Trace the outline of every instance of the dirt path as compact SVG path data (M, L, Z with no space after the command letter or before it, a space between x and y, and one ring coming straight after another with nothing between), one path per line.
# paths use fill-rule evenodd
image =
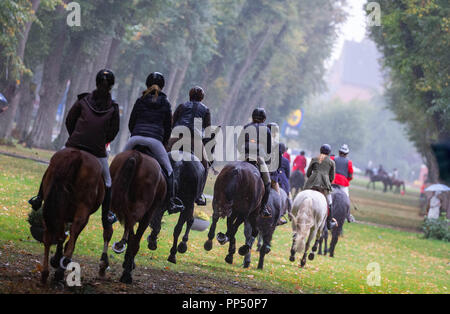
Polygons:
M248 285L240 281L220 279L203 275L194 275L166 270L154 269L138 265L137 269L133 272L134 284L126 285L119 282L121 271L121 263L115 262L104 280L97 277L98 261L84 258L77 258L82 270L82 287L76 288L57 286L50 284L46 287L42 287L39 282L40 276L39 268L41 256L22 250L18 250L9 245L5 250L0 251L0 294L10 293L21 294L71 294L75 293L96 294L222 294L263 294L284 293L280 291L275 291Z

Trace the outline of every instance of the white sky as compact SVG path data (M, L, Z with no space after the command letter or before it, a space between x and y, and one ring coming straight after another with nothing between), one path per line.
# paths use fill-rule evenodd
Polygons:
M348 14L346 22L342 25L338 33L339 37L335 44L335 47L332 54L331 59L326 63L332 65L332 62L339 58L345 40L361 41L364 39L366 32L366 16L364 10L364 6L367 0L347 0L346 10Z

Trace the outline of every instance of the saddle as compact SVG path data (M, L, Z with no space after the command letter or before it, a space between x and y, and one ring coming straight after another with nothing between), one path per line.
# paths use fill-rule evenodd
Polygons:
M132 149L136 151L137 151L154 159L157 160L156 156L149 148L149 147L142 145L137 145ZM165 168L161 167L161 171L163 174L167 182L168 176L168 175L164 169Z

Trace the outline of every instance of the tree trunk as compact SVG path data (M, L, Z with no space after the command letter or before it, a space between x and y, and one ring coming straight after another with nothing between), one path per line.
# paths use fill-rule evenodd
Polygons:
M168 79L165 90L166 94L170 100L172 97L172 91L175 80L177 76L178 71L178 67L176 64L172 64L170 70L169 74Z
M65 83L61 84L59 81L60 72L64 54L64 48L66 41L66 33L65 20L54 23L53 32L57 35L51 47L50 52L46 59L44 66L44 70L42 84L40 94L40 104L31 135L31 142L33 146L44 148L51 148L53 128L55 124L56 115L58 107L58 103L63 91L63 89L66 85Z
M20 143L24 142L28 134L31 123L32 117L33 106L35 98L35 93L31 85L32 83L28 80L24 85L24 90L20 92L22 95L20 104L18 109L17 118L18 123L17 124L16 129L14 133L17 134Z
M17 112L17 108L20 101L22 88L19 87L20 83L17 86L17 81L8 83L11 85L15 85L15 88L10 87L6 89L10 93L6 92L5 95L9 102L9 106L8 110L0 119L0 124L4 127L0 129L0 138L9 138L13 129L14 121ZM24 30L22 33L22 37L19 42L17 52L17 56L23 61L25 49L31 27L33 23L31 20L30 22L26 23ZM38 10L41 0L32 0L32 9L35 13ZM20 81L21 77L17 78Z
M186 75L187 70L190 64L192 57L192 50L188 48L188 52L185 58L183 65L181 69L177 75L172 91L170 101L173 107L176 108L177 106L177 102L179 95L181 89Z

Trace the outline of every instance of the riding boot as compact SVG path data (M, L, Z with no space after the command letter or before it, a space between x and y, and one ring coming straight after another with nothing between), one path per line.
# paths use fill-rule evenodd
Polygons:
M182 201L177 197L175 196L175 192L174 187L175 189L174 183L173 172L167 179L167 193L166 202L169 214L172 214L180 212L184 210L184 206Z
M328 209L327 224L327 229L330 230L331 230L337 226L336 220L333 218L332 211L332 206L330 205L328 205Z
M39 189L38 195L31 198L28 202L32 207L32 209L36 211L40 209L42 206L43 199L42 196L42 182Z
M265 191L261 204L261 216L264 218L268 218L272 217L272 215L267 206L267 203L269 198L271 186L271 185L270 181L269 183L265 185Z
M117 216L116 218L115 214L110 211L111 195L111 187L107 187L106 186L104 199L102 205L102 222L105 226L105 222L106 223L111 225L118 221Z
M195 203L200 206L205 206L207 205L205 195L204 197L203 191L206 184L207 179L208 175L208 170L205 170L204 175L202 179L202 184L200 196L196 199Z

